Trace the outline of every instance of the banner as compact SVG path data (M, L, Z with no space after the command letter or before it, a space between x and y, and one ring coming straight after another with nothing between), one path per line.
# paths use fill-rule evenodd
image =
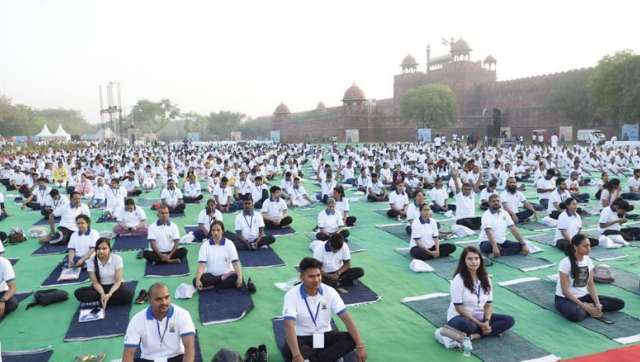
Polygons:
M357 129L346 129L345 131L345 135L346 143L359 143L359 130Z
M429 128L419 128L418 130L417 128L418 142L431 142L431 129Z
M280 132L279 130L275 130L270 132L271 140L274 143L280 143Z

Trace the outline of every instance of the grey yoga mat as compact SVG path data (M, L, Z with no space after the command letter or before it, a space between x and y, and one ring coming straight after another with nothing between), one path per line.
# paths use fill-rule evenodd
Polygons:
M550 353L539 347L512 331L508 331L499 337L492 337L482 338L473 342L473 348L472 352L475 356L484 361L501 362L521 361L535 359L545 357L552 357ZM435 293L416 297L403 298L402 303L424 318L436 327L440 327L446 323L447 310L449 306L450 298L447 293ZM509 353L504 353L504 346L509 345Z
M640 341L640 320L623 312L612 312L610 313L605 313L606 318L613 321L615 324L606 324L593 318L588 318L583 321L578 323L585 328L601 334L619 343L624 344ZM533 278L524 278L498 283L503 287L509 290L531 302L545 309L558 313L555 307L555 284L554 282L532 277Z

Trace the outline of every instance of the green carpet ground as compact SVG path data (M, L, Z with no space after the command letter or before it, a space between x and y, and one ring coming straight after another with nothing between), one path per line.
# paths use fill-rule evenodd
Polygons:
M376 228L376 224L394 222L371 211L387 206L360 201L351 203L351 214L358 217L358 224L351 232L353 241L368 248L365 252L354 254L352 263L365 269L364 282L383 298L377 303L349 309L363 336L371 361L415 361L422 360L445 361L472 360L476 357L464 358L459 351L447 351L433 339L435 327L400 303L401 298L435 292L448 292L448 282L433 274L414 274L408 268L409 260L394 252L393 248L407 246L405 242ZM281 314L283 294L273 283L284 281L296 275L293 268L302 257L308 255L308 242L303 233L312 230L316 216L291 210L297 234L279 238L273 247L286 263L284 267L261 269L245 269L245 277L252 277L259 291L253 296L255 307L244 319L231 323L204 327L198 318L197 295L191 300L174 300L173 302L189 310L198 330L204 359L208 361L219 348L228 347L243 353L248 347L266 343L273 362L281 360L275 345L270 319ZM543 309L497 285L501 281L528 276L544 277L555 272L557 267L525 273L497 263L489 269L495 285L494 306L499 312L513 315L516 320L515 331L551 353L564 358L593 353L622 346L612 340L565 320L557 314ZM0 323L0 340L4 351L54 346L53 361L70 361L78 354L106 352L108 360L121 358L123 337L82 342L64 343L63 338L78 304L72 294L77 286L62 287L72 296L67 302L45 307L25 308L30 299L21 303L18 310ZM32 251L38 247L37 240L31 239L16 246L7 246L5 256L21 258L16 267L18 291L37 290L40 284L60 259L61 255L31 256ZM136 252L122 252L125 264L125 280L139 280L137 291L150 285L159 279L143 277L144 262L135 258ZM11 216L0 223L0 230L7 231L13 226L20 226L26 230L41 216L38 212L22 211L9 199L8 210ZM613 286L601 286L600 293L623 298L627 302L625 312L640 318L640 297ZM640 248L626 248L620 251L627 254L628 258L606 263L640 275ZM173 289L182 282L190 283L197 264L197 252L199 245L190 245L188 258L192 276L162 279ZM204 204L188 206L186 216L172 220L181 227L186 224L194 224L200 209ZM563 256L559 251L544 245L545 251L540 255L557 263ZM93 224L96 230L109 230L115 224ZM225 226L233 228L234 215L226 214ZM310 193L319 189L307 180L305 186ZM532 200L536 195L531 185L525 194ZM149 221L156 220L155 213L147 208ZM134 305L131 315L146 306ZM158 196L157 191L142 197ZM534 233L520 229L526 236ZM509 347L505 346L504 352L509 354ZM99 212L93 211L94 220Z

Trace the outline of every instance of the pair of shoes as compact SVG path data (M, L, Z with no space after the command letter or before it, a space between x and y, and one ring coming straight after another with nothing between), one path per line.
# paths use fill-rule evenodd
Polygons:
M251 347L246 351L245 356L244 362L268 362L268 355L266 347L266 345L262 344L257 347Z
M136 254L136 258L138 259L142 259L143 257L143 250L141 250Z
M251 295L257 291L256 287L251 278L249 278L246 285L247 289Z
M461 344L462 344L464 339L466 336L466 334L446 324L441 327L440 332L441 335L449 338Z
M135 301L135 304L143 304L147 302L148 300L148 294L146 290L144 289L142 289L137 297Z

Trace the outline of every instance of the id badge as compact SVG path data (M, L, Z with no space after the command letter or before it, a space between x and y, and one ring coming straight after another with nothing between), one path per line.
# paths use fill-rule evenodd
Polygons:
M319 333L317 332L313 334L313 348L316 349L324 349L324 333Z

